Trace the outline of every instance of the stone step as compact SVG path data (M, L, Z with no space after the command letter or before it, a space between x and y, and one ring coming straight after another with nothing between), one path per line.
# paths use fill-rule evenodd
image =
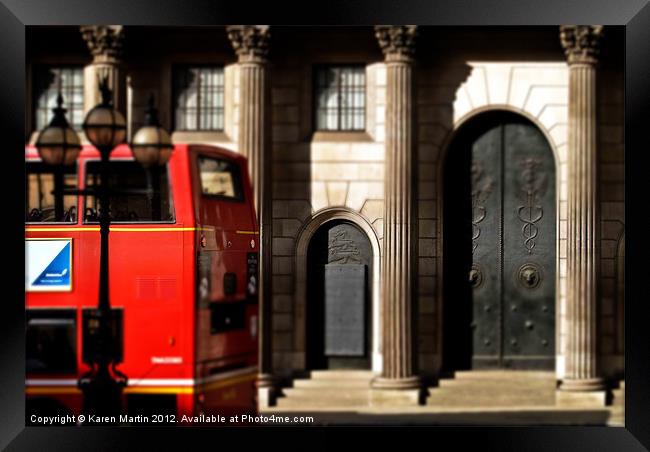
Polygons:
M326 399L338 399L361 398L368 399L369 389L367 388L317 388L300 388L294 387L292 388L284 388L283 392L286 397L294 398L305 397L316 397Z
M484 407L555 406L556 379L554 371L479 370L456 372L455 378L439 380L437 387L428 388L429 395L426 400L426 405L434 407ZM353 407L368 406L370 397L370 381L377 374L366 370L318 370L309 372L311 378L294 380L293 387L283 389L283 396L277 399L277 406L298 409L342 407Z
M509 381L543 379L556 381L556 377L555 372L549 371L529 371L507 370L471 370L469 371L456 371L454 374L454 379L461 380L473 380L477 379L483 381L488 380Z
M529 373L505 371L474 371L470 377L466 373L456 374L461 378L451 379L441 379L438 387L430 387L426 405L471 406L551 406L555 404L556 384L554 374L546 372L540 373L533 372Z
M446 387L455 388L483 388L491 390L502 390L507 391L513 388L526 388L531 390L548 389L556 389L556 384L555 380L542 379L536 378L531 379L511 380L504 381L499 379L462 379L443 379L439 380L438 384L440 388Z
M464 385L461 383L447 383L434 387L428 387L429 392L453 393L491 394L496 397L503 395L513 394L542 393L548 394L555 393L556 389L555 386L543 385L536 386L526 385L514 385L506 387L493 385L484 385L480 386L476 385Z
M474 388L452 387L439 387L435 388L429 388L429 395L433 396L437 394L444 396L455 396L453 395L489 398L497 400L501 398L523 397L527 398L532 397L542 397L553 398L556 392L554 388L541 388L533 390L529 388L518 388L514 387L508 388L500 388L496 390L490 390L490 388L484 388L478 389Z
M608 424L611 425L625 426L625 411L623 405L615 405L610 407L609 406L610 412L610 416Z
M624 390L618 389L616 389L612 391L613 400L612 398L612 406L624 406L625 399L625 395Z
M283 388L283 396L277 399L277 406L301 409L339 407L343 408L358 407L366 407L369 403L370 382L376 374L368 370L316 370L310 372L310 379L294 379L293 387Z
M429 396L426 403L430 406L449 406L454 407L465 406L469 407L506 406L553 406L555 402L556 378L554 372L544 371L483 370L476 371L464 371L456 372L454 379L443 379L439 381L439 387L429 388Z
M623 427L625 426L625 422L624 417L616 416L611 416L608 420L606 424L606 425L614 427Z
M370 380L358 378L348 380L329 378L323 378L319 379L298 379L293 381L293 388L340 388L344 389L349 388L363 388L368 389L370 386Z
M528 395L518 394L512 394L508 396L504 394L497 396L484 394L464 393L435 393L428 396L425 403L429 406L460 407L514 407L537 406L555 406L555 394L532 394Z
M310 379L329 380L367 380L368 382L377 375L377 374L369 370L314 370L310 372Z
M611 406L613 407L609 407L609 408L613 415L614 414L624 414L625 411L623 406Z
M297 397L277 398L277 406L280 408L293 408L307 412L312 409L317 408L321 408L334 409L339 407L343 408L358 407L367 407L369 404L368 396L361 398L357 397L347 398L325 398L317 396L310 397Z

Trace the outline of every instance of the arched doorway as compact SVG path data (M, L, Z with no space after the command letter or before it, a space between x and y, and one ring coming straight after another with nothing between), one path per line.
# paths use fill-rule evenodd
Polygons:
M556 192L555 165L552 150L542 132L531 122L522 116L507 111L493 111L477 115L461 126L449 146L443 174L443 368L447 371L482 368L552 369L555 365L556 285Z
M335 220L324 224L315 232L310 241L307 252L307 301L306 306L307 328L307 369L331 369L336 368L369 369L371 364L371 313L373 256L371 243L363 231L349 221Z

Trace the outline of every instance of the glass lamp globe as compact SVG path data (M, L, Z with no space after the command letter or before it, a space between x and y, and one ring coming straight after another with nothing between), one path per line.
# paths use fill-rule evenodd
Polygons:
M132 140L131 147L133 153L136 160L144 167L163 166L169 161L173 150L173 146L170 135L160 124L158 119L157 110L155 109L152 96L149 100L149 105L145 115L144 125L137 131Z
M35 145L41 158L46 164L53 165L61 165L65 166L74 164L81 149L80 139L75 131L71 128L66 119L65 115L66 109L62 107L63 103L63 99L60 93L57 97L57 106L53 110L54 116L47 127L40 132L36 141Z
M102 96L102 101L88 112L84 121L83 128L87 138L93 145L99 149L113 148L118 145L124 142L126 137L126 121L123 115L112 107L112 93L108 86L108 78L104 77L100 82L99 88Z

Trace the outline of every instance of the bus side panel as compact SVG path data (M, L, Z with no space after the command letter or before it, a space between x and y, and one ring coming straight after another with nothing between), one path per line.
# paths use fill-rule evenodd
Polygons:
M255 404L255 387L253 383L257 377L257 373L253 371L242 375L238 377L227 378L204 384L199 389L204 398L201 405L205 414L220 414L228 417L233 415L252 414L256 413Z
M248 253L258 253L259 246L253 203L248 184L245 160L237 157L233 160L239 165L245 197L243 202L221 199L202 195L198 169L198 155L223 159L233 158L201 147L190 153L195 207L201 231L196 235L199 240L197 259L199 276L198 280L196 332L197 336L197 378L204 383L197 388L202 409L208 414L212 411L221 413L226 408L235 413L253 409L254 381L257 370L257 301L247 296ZM234 278L234 289L229 288Z
M124 310L123 362L117 367L129 377L129 385L125 390L125 402L133 395L148 397L179 397L176 406L189 415L194 411L194 354L195 224L186 146L177 146L168 165L173 197L176 223L112 223L109 239L109 284L111 307ZM82 362L83 310L97 308L98 292L100 245L99 225L95 224L82 224L80 218L76 224L26 224L27 238L72 238L72 290L68 292L26 292L26 305L28 309L50 309L75 311L76 373L58 374L31 373L27 375L26 395L31 405L50 408L62 405L75 414L81 410L82 396L76 385L77 378L89 368ZM96 150L85 149L79 160L78 179L80 187L84 187L85 162L89 159L97 160ZM130 152L116 152L121 160L130 159ZM83 197L78 199L78 211L82 212Z
M77 374L76 369L80 368L82 355L81 320L78 308L84 303L84 282L81 272L81 257L85 249L84 237L89 233L80 231L78 225L49 225L28 224L26 228L26 241L34 240L45 241L71 239L72 252L71 267L71 290L58 292L52 291L31 291L26 288L25 299L28 322L33 312L69 312L75 322L73 330L74 338L73 342L76 365L75 371L66 373L53 373L45 371L31 371L26 374L26 405L29 410L34 410L36 414L40 412L62 412L76 414L81 410L81 393L76 386ZM29 273L30 262L26 255L26 283L30 283ZM31 412L27 411L28 421ZM30 353L28 349L27 353L28 360Z
M123 370L135 383L140 377L149 379L191 377L191 368L187 366L189 359L183 354L182 331L182 301L183 231L155 232L147 231L139 232L111 232L111 272L112 306L125 306L124 341L125 345Z

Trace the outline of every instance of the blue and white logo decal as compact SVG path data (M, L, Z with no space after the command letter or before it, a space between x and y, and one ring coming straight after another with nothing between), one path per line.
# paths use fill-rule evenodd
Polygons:
M26 241L26 251L25 290L29 292L42 291L71 291L72 287L72 280L71 276L72 270L72 239L56 239L48 240L30 239Z

